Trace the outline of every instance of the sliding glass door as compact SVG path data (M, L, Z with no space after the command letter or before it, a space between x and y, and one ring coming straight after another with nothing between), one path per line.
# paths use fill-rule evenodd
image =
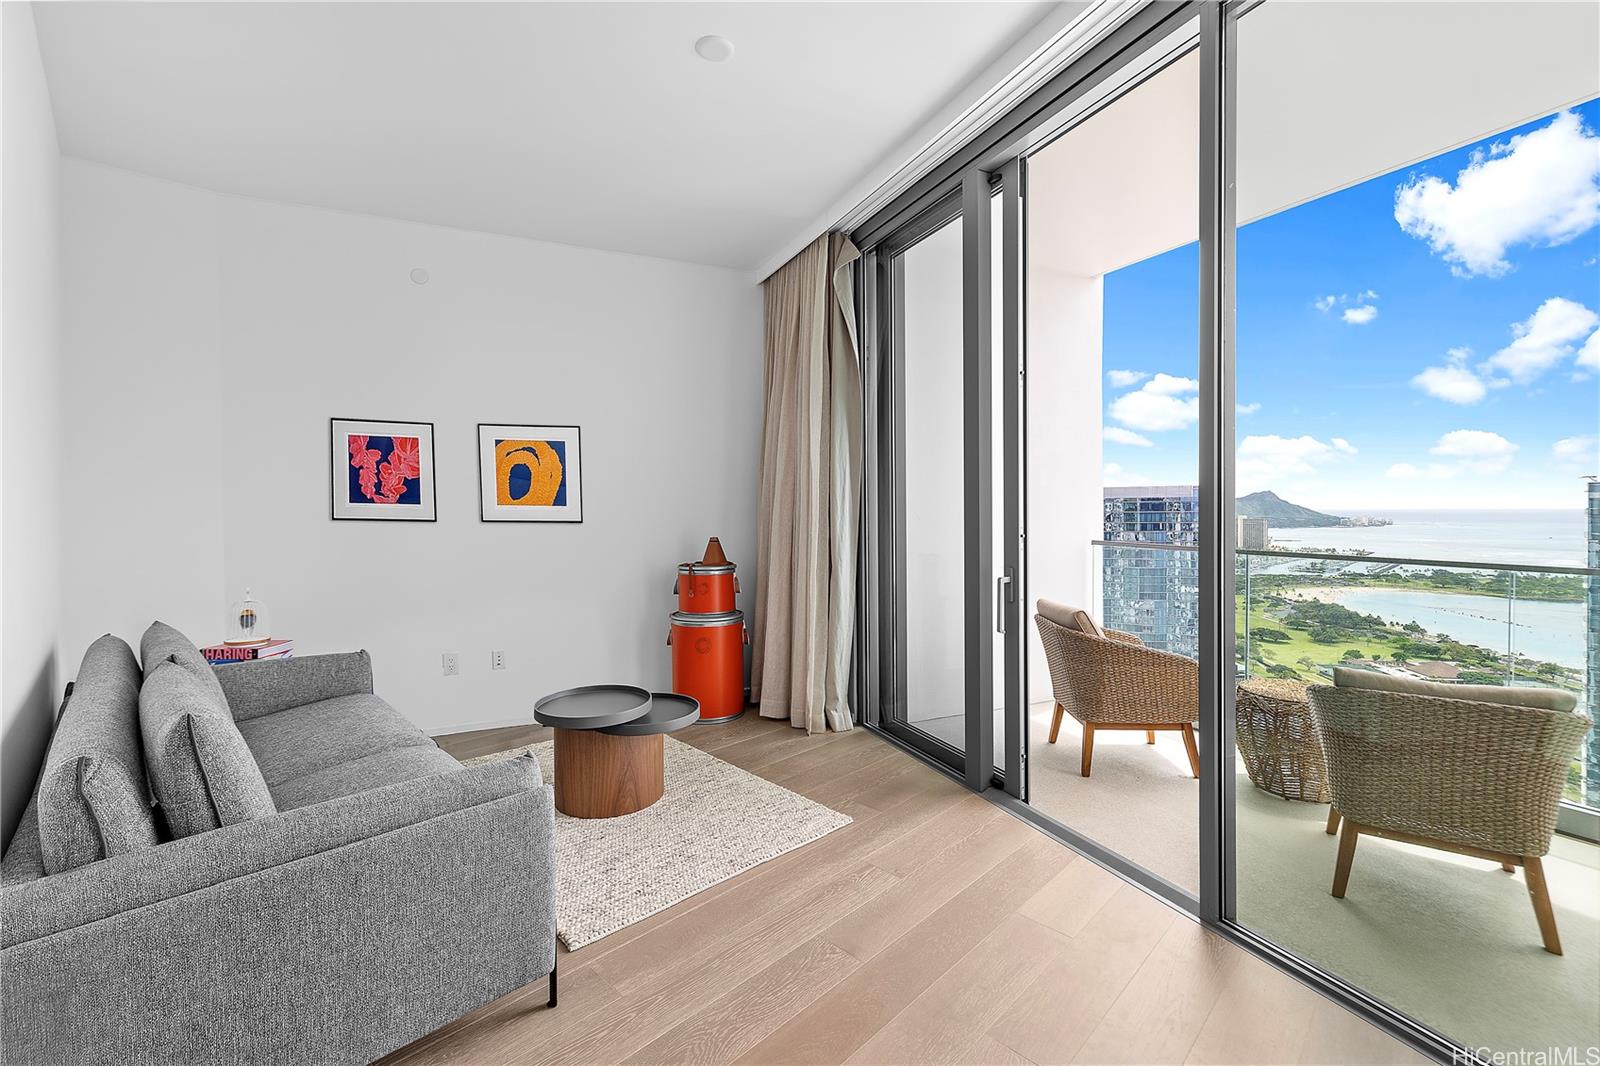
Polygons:
M871 592L878 636L877 725L982 789L998 785L1018 795L1024 781L1021 718L1022 669L1018 595L1021 554L1019 535L1020 389L1020 236L1014 228L1021 219L1015 178L1008 189L1002 172L973 170L874 252L874 305L879 327L875 361L877 449L875 496L881 501L875 533L877 586Z
M1267 1L1227 25L1236 197L1236 425L1229 441L1237 496L1234 548L1236 655L1231 919L1437 1032L1473 1048L1593 1059L1600 1044L1600 850L1594 842L1600 755L1580 715L1595 715L1597 615L1593 501L1600 360L1600 49L1595 5L1523 3L1327 5ZM1463 57L1493 54L1493 78L1461 77ZM1306 40L1327 57L1361 53L1361 66L1304 62Z

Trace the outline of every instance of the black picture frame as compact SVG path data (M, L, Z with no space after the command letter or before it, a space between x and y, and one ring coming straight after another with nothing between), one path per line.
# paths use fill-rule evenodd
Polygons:
M329 419L329 493L330 521L437 522L435 427L433 422L380 419L333 417ZM341 425L348 428L372 426L405 427L416 431L426 453L422 488L425 498L426 514L411 514L399 509L388 514L351 512L341 513L341 488L348 485L347 461L349 444L341 441ZM345 509L379 507L373 504L356 504L346 501L342 504Z
M476 444L478 456L478 498L481 523L542 523L583 524L583 497L584 465L580 425L551 423L506 422L479 422L476 428ZM485 432L490 429L518 432L537 440L552 430L570 431L570 437L566 437L575 447L569 490L576 499L570 500L560 514L550 514L556 509L532 508L516 513L493 513L487 503L492 487L485 462Z

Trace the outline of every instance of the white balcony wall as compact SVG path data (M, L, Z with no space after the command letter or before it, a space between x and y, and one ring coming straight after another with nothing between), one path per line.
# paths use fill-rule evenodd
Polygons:
M1034 265L1028 273L1027 395L1028 604L1029 702L1050 700L1050 679L1041 644L1033 630L1033 600L1043 596L1097 612L1090 543L1102 534L1102 277L1077 275Z

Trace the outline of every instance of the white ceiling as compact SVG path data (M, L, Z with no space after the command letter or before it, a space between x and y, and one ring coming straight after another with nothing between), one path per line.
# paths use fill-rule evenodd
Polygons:
M1271 0L1243 16L1237 32L1237 214L1245 223L1503 131L1600 94L1600 4L1498 2L1345 4ZM1198 239L1199 66L1193 52L1046 146L1029 160L1029 263L1071 274L1093 277ZM1492 57L1492 67L1464 69L1462 57Z
M941 113L1016 42L1072 5L994 1L974 3L37 3L34 9L63 153L229 193L729 267L751 268L781 248L898 145ZM721 65L698 59L692 43L706 33L729 37L738 51Z

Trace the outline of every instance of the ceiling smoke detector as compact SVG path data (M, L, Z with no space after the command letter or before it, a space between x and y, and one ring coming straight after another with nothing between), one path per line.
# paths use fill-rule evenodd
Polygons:
M700 38L695 42L695 51L703 59L709 62L722 62L730 58L734 52L733 43L726 38L716 35L708 35Z

